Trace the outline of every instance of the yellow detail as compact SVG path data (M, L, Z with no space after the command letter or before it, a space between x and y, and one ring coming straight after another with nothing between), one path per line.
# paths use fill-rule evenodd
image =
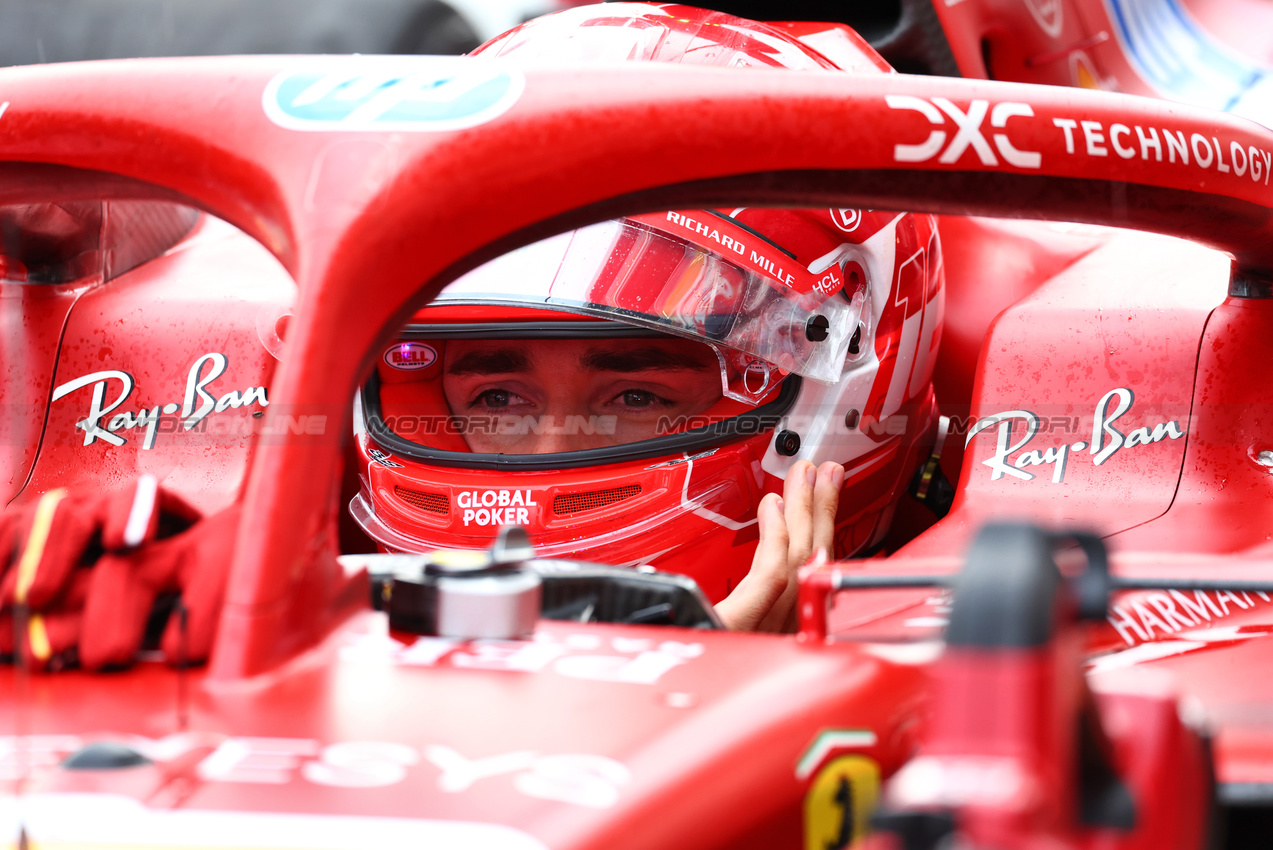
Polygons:
M1076 64L1075 70L1077 86L1088 89L1099 90L1101 87L1092 71L1085 62L1079 60Z
M29 590L34 582L39 565L48 540L57 505L67 493L64 488L51 491L42 496L37 505L30 533L19 561L15 589L15 600L17 604L25 604Z
M834 759L819 771L812 781L804 801L804 850L840 850L862 839L869 831L869 820L879 795L880 777L878 765L870 758L859 755L846 755Z
M489 562L489 556L485 551L479 550L438 550L432 553L431 560L439 566L458 569L470 567L475 568L484 566Z
M43 616L39 614L32 614L29 619L28 628L28 637L32 654L37 659L42 662L48 660L52 654L51 648Z

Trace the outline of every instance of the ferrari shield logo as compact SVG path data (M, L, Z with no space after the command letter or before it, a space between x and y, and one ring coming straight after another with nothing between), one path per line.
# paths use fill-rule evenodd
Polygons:
M391 64L336 62L327 67L310 67L282 72L267 85L262 99L265 112L274 123L289 129L307 131L395 131L399 132L446 131L466 128L490 121L512 107L524 89L524 78L516 71L486 62L446 57L437 57Z
M841 850L864 837L869 830L869 821L878 797L880 781L879 768L872 759L859 755L847 755L831 760L813 779L804 801L804 850Z

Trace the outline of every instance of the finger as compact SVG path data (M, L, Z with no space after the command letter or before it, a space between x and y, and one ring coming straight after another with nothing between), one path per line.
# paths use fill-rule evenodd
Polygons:
M60 669L73 664L77 656L75 650L79 634L80 618L78 611L63 608L42 612L32 612L24 608L20 611L9 611L0 616L0 655L11 659L20 649L25 662L31 670Z
M187 502L175 494L160 487L158 479L154 475L145 474L138 477L131 486L112 495L105 505L102 536L104 547L111 551L127 551L154 540L168 538L187 530L200 519L200 514Z
M26 604L33 609L45 608L57 597L87 548L97 528L96 516L80 500L66 497L65 490L54 490L41 496L28 513L29 519L21 524L15 562L5 579L1 604Z
M838 508L839 492L844 479L843 466L833 462L826 462L817 468L809 464L805 474L809 495L809 511L797 514L787 511L787 526L802 529L792 532L788 556L788 573L787 586L764 615L757 627L758 631L786 632L795 631L797 617L798 587L797 569L815 557L826 558L833 545L835 515ZM803 537L807 526L808 544ZM796 534L802 535L798 542Z
M140 647L146 625L157 591L156 586L140 579L138 562L146 558L148 552L144 549L124 555L107 555L99 559L92 572L92 583L84 609L82 632L79 647L81 663L86 670L96 670L106 666L123 666L130 663Z
M755 630L765 632L795 632L799 583L796 575L797 569L793 563L789 572L786 587L763 616Z
M814 490L817 474L817 468L807 460L800 460L787 473L784 484L784 513L789 540L788 561L797 566L807 561L812 551L813 543L813 512Z
M771 617L762 622L759 630L787 633L794 633L798 630L799 620L799 587L805 570L813 571L826 564L828 559L827 550L821 547L816 547L812 556L807 564L795 570L787 591L773 607Z
M813 515L812 550L823 549L829 556L834 555L834 545L835 523L844 476L844 468L840 464L829 461L823 463L818 469L813 495Z
M145 474L138 477L130 486L110 495L103 505L102 535L104 548L110 551L124 551L138 547L143 543L154 538L157 532L159 519L158 502L158 479L153 475Z
M81 616L78 610L59 609L30 615L24 647L28 662L36 669L58 670L74 664L77 659L76 649L81 629Z
M759 541L750 570L729 595L716 606L716 611L727 628L738 630L755 630L767 613L786 590L789 579L788 535L784 517L784 502L775 494L767 494L758 505Z

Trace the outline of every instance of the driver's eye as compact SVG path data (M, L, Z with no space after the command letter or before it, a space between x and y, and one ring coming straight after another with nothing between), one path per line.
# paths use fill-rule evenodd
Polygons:
M480 403L487 407L504 407L509 406L511 393L507 391L498 390L489 390L482 393L475 399L475 403Z
M629 390L622 394L623 402L626 406L633 407L643 407L650 406L656 403L657 397L652 393L646 391L634 390Z

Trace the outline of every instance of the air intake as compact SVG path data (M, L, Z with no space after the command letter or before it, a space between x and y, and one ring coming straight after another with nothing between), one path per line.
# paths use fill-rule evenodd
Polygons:
M571 515L598 509L638 495L642 491L639 483L620 487L588 492L559 495L553 499L553 513L559 516Z
M444 494L414 490L395 485L394 494L403 501L424 511L440 515L449 515L450 500L448 496Z

